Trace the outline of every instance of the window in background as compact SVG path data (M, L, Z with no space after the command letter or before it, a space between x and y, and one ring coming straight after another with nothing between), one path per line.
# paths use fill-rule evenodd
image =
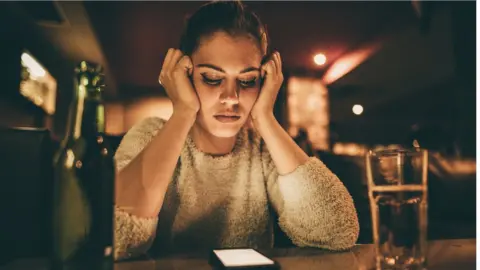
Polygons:
M329 110L328 91L321 79L291 76L287 84L288 102L288 112L289 132L291 136L295 137L299 129L303 129L307 131L309 140L315 150L329 150Z
M28 51L24 51L21 56L21 77L20 88L19 90L22 95L44 110L49 115L53 115L55 112L55 106L57 86L57 82L50 74Z

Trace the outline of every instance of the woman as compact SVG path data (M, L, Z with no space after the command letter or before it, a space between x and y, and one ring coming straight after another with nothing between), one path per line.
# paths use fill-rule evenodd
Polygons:
M294 244L337 250L349 249L358 238L359 226L352 198L341 182L320 160L306 155L282 128L273 116L273 105L283 80L281 57L277 51L267 58L267 37L262 24L254 14L246 10L241 3L217 1L202 6L188 21L181 40L180 50L168 49L159 78L173 104L173 113L168 122L158 118L148 118L133 126L123 139L116 153L117 171L115 253L117 259L132 257L150 251L159 253L227 247L272 247L274 214L278 214L278 224ZM246 128L251 119L254 129Z

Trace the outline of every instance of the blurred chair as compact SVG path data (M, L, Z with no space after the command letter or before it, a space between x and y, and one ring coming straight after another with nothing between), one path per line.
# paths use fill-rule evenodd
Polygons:
M3 248L0 257L0 265L16 258L41 257L49 255L51 238L51 210L53 194L52 153L52 143L50 132L45 129L21 128L0 128L0 179L1 183L0 194L0 242Z
M360 227L360 233L356 244L363 244L372 243L372 233L370 211L368 197L368 189L366 185L364 162L364 158L360 156L337 155L330 152L321 151L317 151L317 155L324 163L342 182L352 197L356 209Z
M446 157L436 152L430 152L429 161L429 205L428 209L429 213L429 235L431 239L472 238L476 238L476 160L453 157Z
M312 156L315 154L312 146L310 142L308 137L308 133L305 129L301 128L301 130L300 128L297 135L294 139L294 140L299 147L303 150L305 151L305 152L308 156Z

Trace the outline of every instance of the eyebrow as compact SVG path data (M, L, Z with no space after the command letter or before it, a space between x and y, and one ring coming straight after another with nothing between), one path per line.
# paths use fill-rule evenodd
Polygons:
M205 67L213 69L223 73L227 73L223 69L217 66L210 64L199 64L195 66L198 67ZM246 73L252 71L260 71L260 68L250 67L246 68L239 72L242 73Z

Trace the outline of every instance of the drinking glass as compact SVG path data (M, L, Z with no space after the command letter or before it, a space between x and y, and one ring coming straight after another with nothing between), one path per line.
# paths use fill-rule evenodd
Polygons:
M370 206L372 221L373 237L376 255L376 269L410 269L414 270L421 269L426 269L427 235L427 183L428 161L428 151L416 148L417 149L392 149L369 151L366 156L366 166Z

